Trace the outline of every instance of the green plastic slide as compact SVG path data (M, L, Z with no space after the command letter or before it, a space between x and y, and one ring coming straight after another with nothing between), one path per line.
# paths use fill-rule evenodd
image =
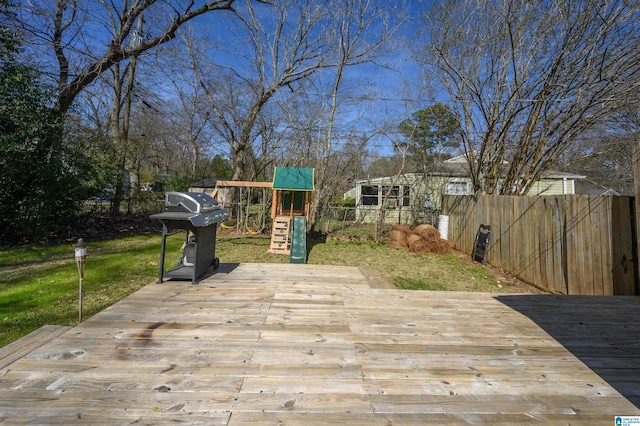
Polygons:
M292 235L290 255L290 263L301 264L305 264L307 255L306 246L306 218L303 216L295 216L293 219Z

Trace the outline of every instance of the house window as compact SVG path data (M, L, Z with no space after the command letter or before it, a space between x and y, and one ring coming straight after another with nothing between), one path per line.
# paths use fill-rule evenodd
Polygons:
M362 196L361 205L378 205L378 190L379 190L378 186L361 186L361 198Z
M381 204L385 197L387 197L387 206L392 207L403 206L408 207L410 204L410 188L407 186L394 186L361 186L361 205L369 205L376 206Z
M398 206L406 207L410 206L410 188L407 186L384 186L382 188L383 192L383 196L387 196L388 192L388 206L393 207L400 207Z
M405 207L409 207L410 205L410 187L408 186L403 186L403 191L402 206Z
M468 182L464 181L451 181L446 183L445 194L450 195L469 195L469 187Z
M398 200L399 186L382 186L382 191L383 201L385 196L387 197L387 201L386 205L393 208L398 206Z

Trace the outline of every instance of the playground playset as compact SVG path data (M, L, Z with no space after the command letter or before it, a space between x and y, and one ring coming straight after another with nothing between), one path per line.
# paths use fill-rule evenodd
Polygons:
M262 208L265 209L266 199L264 190L270 188L273 192L272 203L270 215L272 220L271 242L269 249L270 253L290 255L290 263L306 263L307 248L306 241L307 223L309 218L311 203L311 194L314 190L314 168L283 167L277 166L274 172L273 182L260 182L217 180L213 181L214 187L211 193L211 187L200 186L197 182L190 190L196 191L209 192L214 198L221 199L224 192L236 188L241 193L244 189L248 193L254 188L263 188L261 200ZM265 222L263 217L259 219L250 219L249 211L250 207L249 202L251 197L247 196L243 215L241 197L237 208L235 224L221 225L228 228L239 227L241 221L245 220L244 229L251 233L258 233Z

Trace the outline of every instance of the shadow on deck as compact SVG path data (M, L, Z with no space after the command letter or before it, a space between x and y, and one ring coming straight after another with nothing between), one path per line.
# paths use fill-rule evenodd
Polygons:
M562 296L555 295L511 295L496 297L497 300L529 318L627 399L640 409L640 324L636 321L640 316L640 297Z

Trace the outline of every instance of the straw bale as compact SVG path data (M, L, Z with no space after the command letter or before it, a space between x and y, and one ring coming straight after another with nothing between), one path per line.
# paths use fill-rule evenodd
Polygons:
M440 239L440 234L438 230L432 226L428 224L421 224L414 228L413 232L418 235L427 240L436 240Z
M452 251L451 247L447 241L439 238L437 239L427 239L420 237L416 238L409 238L409 244L408 242L409 251L416 253L436 253L438 254L449 253Z
M390 247L395 248L407 248L407 235L403 232L399 230L394 230L392 229L389 242Z
M409 246L409 251L417 253L433 253L436 248L437 243L434 243L434 240L428 240L421 237L417 240L414 240Z
M414 234L411 234L407 236L407 245L409 246L414 242L422 238L418 235Z
M438 253L450 253L452 252L452 248L450 244L447 240L441 239L440 239L438 243Z
M409 251L415 253L427 253L429 248L429 244L428 241L418 236L418 238L414 239L408 244L409 248Z
M392 231L400 231L407 235L409 235L413 233L413 231L408 226L401 224L393 224L391 228Z

